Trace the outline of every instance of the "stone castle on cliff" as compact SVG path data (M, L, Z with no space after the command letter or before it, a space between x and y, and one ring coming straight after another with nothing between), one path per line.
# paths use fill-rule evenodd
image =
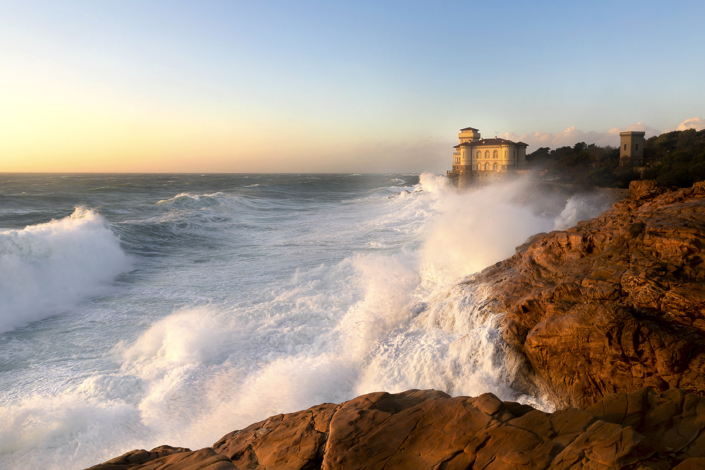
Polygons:
M517 172L524 169L526 165L526 149L528 144L499 138L489 139L482 139L478 129L468 127L461 130L459 134L460 144L454 147L456 151L453 155L452 171L448 172L449 177L476 177L480 178L497 177Z

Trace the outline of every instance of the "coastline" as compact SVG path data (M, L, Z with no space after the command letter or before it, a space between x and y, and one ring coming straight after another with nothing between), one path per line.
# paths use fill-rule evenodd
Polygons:
M211 447L194 452L164 447L150 451L134 451L97 466L93 470L170 468L249 469L286 468L476 468L487 468L542 468L699 468L705 457L705 390L699 370L705 362L704 327L700 297L705 272L699 252L705 245L705 183L669 193L648 180L631 184L631 198L617 203L606 213L568 229L535 236L532 243L517 250L517 254L471 277L466 283L481 282L491 285L489 306L507 312L502 316L504 338L524 363L523 381L548 392L560 410L549 414L513 402L502 402L491 394L452 398L439 391L409 391L394 395L381 392L361 396L340 405L324 404L300 412L278 415L225 436Z

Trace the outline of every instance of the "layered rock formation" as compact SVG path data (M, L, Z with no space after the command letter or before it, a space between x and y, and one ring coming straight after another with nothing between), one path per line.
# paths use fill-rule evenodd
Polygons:
M509 344L526 357L532 370L558 406L572 405L583 409L612 392L630 392L646 385L660 391L677 387L705 396L705 267L702 250L705 246L705 183L695 183L695 187L666 193L649 180L631 184L631 198L615 204L612 209L571 229L535 236L532 243L519 247L515 256L483 271L468 282L488 284L498 311L503 312L504 337Z
M414 390L398 394L372 393L338 405L324 404L300 412L275 416L225 436L211 447L196 451L162 446L151 451L135 450L90 470L188 470L276 469L285 470L424 469L652 469L670 469L687 470L705 467L705 399L675 388L659 395L645 388L632 393L611 395L583 411L571 408L548 414L520 404L501 401L490 393L477 397L451 397L442 392Z

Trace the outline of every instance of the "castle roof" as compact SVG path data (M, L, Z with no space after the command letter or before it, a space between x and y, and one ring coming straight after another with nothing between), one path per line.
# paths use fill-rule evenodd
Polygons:
M465 128L461 129L461 131L469 130L478 131L478 129L470 127Z
M456 148L463 146L489 145L528 145L522 142L516 143L507 139L496 138L492 139L482 139L469 142L465 142L453 147Z

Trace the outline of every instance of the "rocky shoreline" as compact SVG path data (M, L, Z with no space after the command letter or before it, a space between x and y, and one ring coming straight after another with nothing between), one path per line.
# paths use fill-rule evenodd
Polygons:
M372 393L341 404L322 404L300 412L274 416L223 437L211 447L195 451L163 445L151 451L136 450L91 468L95 470L146 469L386 469L397 468L440 469L705 469L705 322L705 267L701 250L705 249L705 183L697 183L691 188L668 192L649 181L638 181L630 186L631 197L615 204L610 211L567 230L537 235L517 249L517 254L463 281L489 287L489 308L500 313L504 339L526 367L516 387L539 388L549 396L560 411L548 414L514 402L503 402L491 394L452 398L442 392L413 390L398 394Z
M512 348L527 360L530 380L549 394L556 406L586 407L613 392L629 392L648 385L658 391L678 387L705 397L705 268L702 251L705 247L705 181L690 188L668 192L661 189L652 181L638 181L631 184L631 197L615 204L611 210L568 230L535 235L529 244L518 247L516 255L472 277L468 282L488 285L494 308L501 313L504 338Z
M442 392L413 390L393 395L381 392L361 396L341 404L322 404L300 412L274 416L223 437L211 447L198 450L161 446L150 451L136 450L91 468L95 470L159 469L208 470L261 469L301 470L324 469L566 469L666 469L690 470L705 468L705 398L673 389L658 395L647 387L629 394L612 394L584 410L569 408L548 414L517 403L501 401L490 393L476 397L451 397Z

